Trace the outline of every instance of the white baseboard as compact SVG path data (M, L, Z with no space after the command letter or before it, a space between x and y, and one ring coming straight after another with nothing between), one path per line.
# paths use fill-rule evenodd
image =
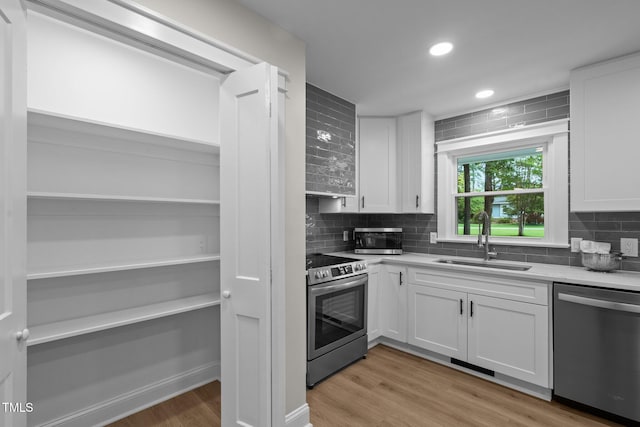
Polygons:
M188 391L213 381L220 379L220 362L214 362L173 376L137 389L109 400L94 405L40 425L37 427L72 427L103 426Z
M312 424L310 422L310 416L309 407L307 403L299 407L285 416L285 427L312 427Z

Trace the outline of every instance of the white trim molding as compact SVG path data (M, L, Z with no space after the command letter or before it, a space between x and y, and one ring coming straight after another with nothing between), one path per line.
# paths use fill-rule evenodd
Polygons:
M309 416L310 416L310 409L307 403L299 407L293 411L287 414L285 418L285 427L312 427Z
M464 156L479 155L535 146L543 146L543 189L545 200L545 234L544 238L493 237L490 241L494 244L523 246L568 247L568 214L569 210L568 197L568 118L538 124L438 142L437 147L438 177L438 241L445 241L463 243L472 243L476 241L476 236L461 236L456 234L457 222L455 213L457 189L457 159Z

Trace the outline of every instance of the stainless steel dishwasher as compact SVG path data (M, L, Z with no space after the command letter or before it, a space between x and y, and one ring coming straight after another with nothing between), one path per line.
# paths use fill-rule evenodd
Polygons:
M554 333L554 395L598 409L640 423L640 293L592 287L554 283L553 329Z

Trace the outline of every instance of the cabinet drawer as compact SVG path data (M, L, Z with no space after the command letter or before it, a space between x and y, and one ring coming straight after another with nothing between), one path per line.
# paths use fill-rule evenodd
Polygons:
M408 283L466 292L494 297L543 305L548 305L548 297L549 283L540 281L518 279L496 275L483 275L423 268L408 268Z

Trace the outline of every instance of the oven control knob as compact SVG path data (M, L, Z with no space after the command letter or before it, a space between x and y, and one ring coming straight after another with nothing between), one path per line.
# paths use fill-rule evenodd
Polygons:
M321 271L316 271L315 273L315 277L316 279L320 279L322 276Z
M328 277L328 272L327 270L323 270L322 273L322 277L324 278Z

